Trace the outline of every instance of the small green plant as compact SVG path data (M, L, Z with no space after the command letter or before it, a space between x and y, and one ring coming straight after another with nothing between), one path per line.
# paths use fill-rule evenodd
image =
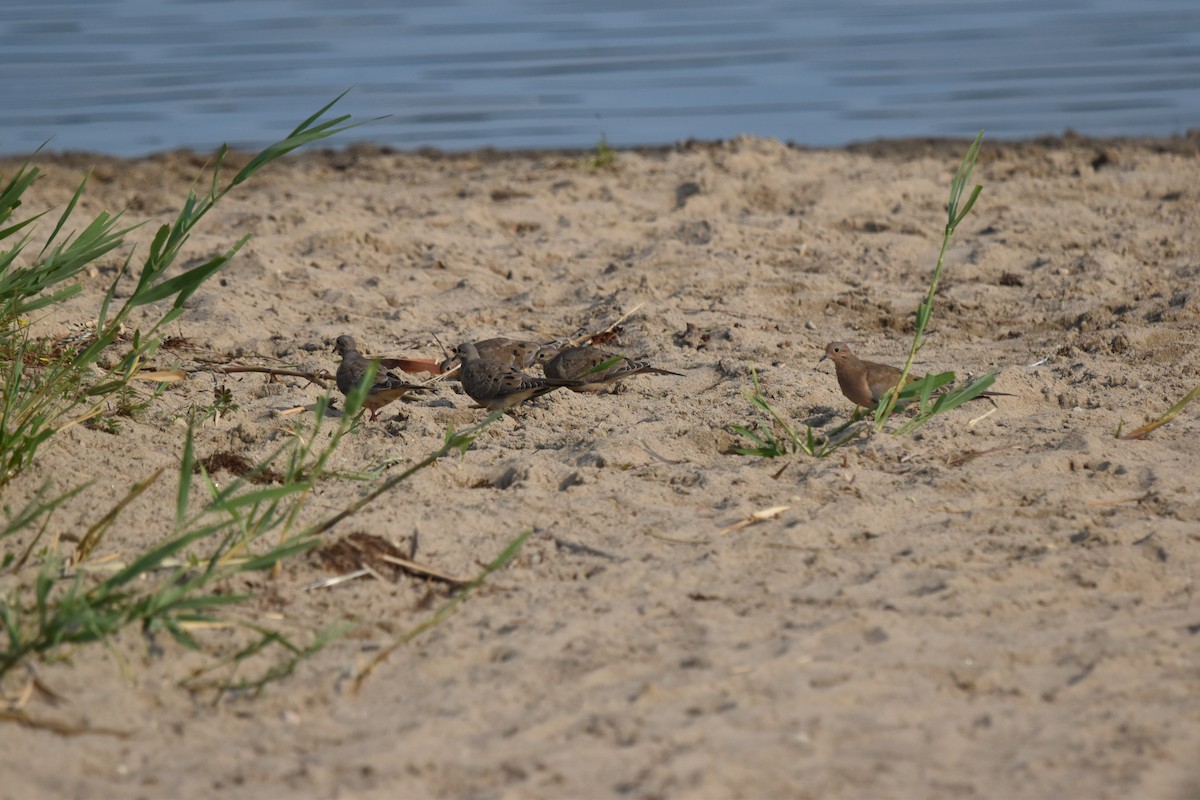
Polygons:
M875 430L884 430L885 423L896 409L907 409L910 414L892 433L908 435L937 415L947 412L983 394L995 381L995 373L989 373L963 386L945 390L956 378L952 372L928 375L916 381L907 380L931 316L934 299L943 270L945 254L956 228L971 210L983 188L977 184L964 202L963 197L977 159L983 135L982 130L968 149L952 181L948 209L948 221L931 283L927 295L918 308L914 339L897 385L880 399L874 411L872 425ZM860 423L860 411L856 410L850 421L825 434L816 434L807 425L803 436L774 410L762 395L755 372L752 391L744 393L759 413L760 421L753 426L730 425L733 431L750 440L753 446L737 448L733 452L769 458L802 453L815 457L823 457L857 438L870 427Z
M156 390L148 397L143 396L131 386L124 386L111 396L103 412L86 420L82 423L85 427L116 435L123 430L124 421L140 418L150 407L166 387L167 383L159 383Z
M752 371L753 390L742 392L755 408L760 419L748 426L730 425L731 430L751 441L754 446L733 448L734 453L770 458L803 454L818 458L828 456L866 431L866 426L860 424L857 416L837 427L828 434L815 434L811 426L806 426L803 436L781 416L763 396L756 371Z
M614 165L616 158L616 152L609 144L604 134L601 133L595 149L595 154L588 158L584 159L584 165L593 170L606 169Z
M164 382L158 384L149 397L145 397L130 386L123 387L113 399L114 405L113 414L119 417L131 419L138 419L150 408L154 401L160 396L168 384Z
M918 307L913 341L896 387L881 398L875 409L874 424L876 430L881 430L908 388L907 380L916 356L924 342L924 334L932 314L933 303L944 267L945 255L957 227L971 210L982 191L982 185L976 185L963 203L963 196L970 181L984 133L980 131L968 149L952 181L948 206L948 221L944 231L941 247L927 294ZM995 374L989 373L967 385L935 397L934 390L954 380L954 373L944 373L938 376L928 376L914 394L907 395L916 400L914 416L904 423L896 433L906 434L923 425L939 413L944 413L980 395L994 382Z
M116 435L120 434L124 427L123 423L116 415L110 414L101 414L84 421L83 425L91 430L95 430L112 435Z
M340 96L300 124L289 136L267 147L222 186L222 169L229 149L223 145L216 156L208 189L202 195L192 189L174 222L160 226L135 277L129 273L134 253L127 255L101 302L92 340L80 346L57 346L32 338L26 319L30 312L68 300L82 290L75 278L86 267L122 245L125 235L139 226L117 227L122 214L100 213L78 233L71 233L69 223L88 180L85 176L39 252L23 267L16 263L31 242L32 226L46 211L5 227L23 201L23 197L41 173L26 162L0 191L0 248L0 297L0 488L31 464L39 447L57 430L102 414L109 400L133 381L142 363L155 354L162 330L183 314L186 301L246 244L249 234L226 250L172 277L166 277L197 223L227 194L266 165L301 146L353 127L347 115L318 121ZM171 306L146 330L134 330L129 350L115 365L100 370L100 355L113 344L136 309L169 300ZM136 280L124 303L113 309L117 286L124 280ZM99 379L92 377L94 369L102 372Z
M190 409L189 416L202 422L211 420L218 425L223 416L233 413L239 409L239 405L235 402L232 391L224 384L218 384L213 386L213 403L206 405L193 404Z

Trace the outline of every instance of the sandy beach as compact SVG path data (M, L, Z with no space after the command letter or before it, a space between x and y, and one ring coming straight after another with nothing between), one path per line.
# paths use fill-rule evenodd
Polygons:
M918 372L999 373L993 388L1014 396L966 404L907 437L875 433L824 459L743 457L731 425L753 425L752 379L786 420L827 430L853 412L822 355L828 341L849 341L863 358L902 365L941 242L949 184L968 142L904 141L814 151L756 138L618 153L612 166L595 167L584 153L404 153L368 146L301 154L270 167L224 200L193 234L185 256L203 260L252 233L241 254L194 296L153 366L165 369L208 361L334 371L333 339L348 333L371 355L438 358L458 342L500 335L548 341L604 329L631 312L608 347L682 374L633 376L618 394L549 393L490 426L464 455L445 458L334 527L328 542L369 533L448 575L473 577L522 531L533 532L516 557L439 624L395 651L353 692L353 676L448 597L446 585L398 570L311 590L339 570L314 552L239 587L257 599L234 610L304 636L340 621L353 629L257 696L184 690L178 682L237 644L218 629L206 637L207 656L129 628L116 640L33 665L51 695L20 697L25 671L1 685L7 705L90 732L68 735L10 724L0 726L0 798L133 798L1194 798L1200 795L1200 608L1193 598L1200 551L1200 412L1195 405L1142 441L1115 437L1160 415L1200 382L1200 136L1167 140L985 141L975 176L984 192L953 240ZM169 535L188 410L225 386L238 407L197 429L196 453L235 452L254 462L284 442L324 390L305 379L199 372L173 385L116 434L76 425L55 436L2 499L16 508L50 477L60 489L96 481L51 518L52 536L79 535L136 482L163 468L166 476L130 504L93 558L126 560ZM88 168L94 169L80 212L126 209L139 249L176 212L209 156L180 152L133 160L73 155L36 157L46 175L27 200L62 208ZM329 466L348 475L388 461L415 462L485 415L449 380L431 394L394 403L346 437ZM93 318L120 259L114 256L83 278L84 293L36 319L36 335L60 336ZM313 493L306 515L323 517L363 496L371 481L329 478ZM757 512L780 507L768 520L732 528Z

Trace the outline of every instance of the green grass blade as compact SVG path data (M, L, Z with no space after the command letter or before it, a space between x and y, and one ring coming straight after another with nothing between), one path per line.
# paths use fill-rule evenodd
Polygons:
M186 514L191 491L192 477L195 464L194 441L194 425L189 423L186 433L180 468L177 495L175 525L176 530L182 529Z
M1190 391L1179 401L1160 417L1119 438L1126 440L1133 440L1143 438L1156 429L1170 422L1189 404L1200 397L1200 385Z
M970 212L981 193L983 187L980 185L976 185L973 190L967 202L963 207L955 223L956 226Z
M253 557L239 564L239 571L248 572L260 571L271 568L278 562L313 549L321 545L321 539L314 537L294 541L276 548L267 553Z
M179 625L177 621L169 617L165 617L161 619L162 625L176 642L188 650L199 652L202 648L199 642Z
M30 301L18 301L13 307L13 314L19 316L29 314L44 307L60 304L80 293L83 288L77 284L59 290L50 295L46 295Z
M584 377L588 375L601 373L606 371L614 366L624 360L623 356L618 355L603 361L590 369L580 377Z
M940 396L934 406L933 413L943 413L954 409L978 397L992 386L996 377L996 373L988 373L966 385L954 389Z
M179 307L209 278L232 258L251 237L247 234L222 255L217 256L202 264L142 292L130 301L134 308L177 295L174 306Z
M310 490L314 484L310 481L302 481L248 492L235 496L222 499L220 503L212 506L212 510L220 512L231 512L238 509L284 499L292 495Z
M173 613L180 613L186 611L196 612L224 606L236 605L254 599L251 594L211 594L196 596L184 596L172 601L167 608ZM188 618L194 620L200 620L202 616L195 614L189 614Z
M348 93L347 89L296 127L287 138L273 144L262 151L237 173L226 190L238 185L267 164L302 146L359 126L371 120L343 125L350 115L342 115L321 123L316 122L321 117Z
M7 221L15 210L22 204L22 198L24 194L40 177L40 169L36 167L31 167L28 161L19 168L0 193L0 223Z
M957 226L970 210L982 189L982 186L976 186L966 206L960 210L959 205L963 191L970 180L978 155L984 133L982 129L969 147L953 178L948 206L948 233L952 234Z
M158 547L148 551L106 580L100 586L100 592L106 593L112 592L140 576L157 568L165 561L176 554L195 541L211 534L211 529L201 528L173 538Z
M7 238L26 227L32 224L49 212L44 211L21 222L0 230L0 240ZM24 240L5 253L14 255L22 249L25 243ZM12 262L12 258L10 257L1 262L5 265Z
M74 211L85 188L91 173L90 170L84 176L71 199L61 215L55 227L51 233L42 249L41 254L44 254L58 235Z

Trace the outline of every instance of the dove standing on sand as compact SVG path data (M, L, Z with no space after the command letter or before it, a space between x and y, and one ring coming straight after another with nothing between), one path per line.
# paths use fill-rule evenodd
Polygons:
M624 378L638 374L655 374L677 376L681 374L652 366L648 361L637 361L600 348L588 346L577 346L565 348L543 365L546 376L550 378L581 381L579 386L570 387L577 392L595 392ZM601 370L596 369L607 362L613 362Z
M578 381L535 377L524 373L509 364L481 357L474 343L465 343L457 349L461 364L459 375L464 391L481 407L491 410L508 409L524 401L547 393L561 387L573 387L579 385Z
M342 359L336 374L336 386L345 395L349 395L362 379L373 360L365 358L358 350L354 338L343 334L336 339L333 351L340 355ZM375 382L368 390L363 407L370 411L370 420L376 420L379 409L400 398L410 391L432 391L429 387L411 383L381 369L375 374ZM375 363L395 361L374 359Z
M471 343L480 358L508 365L520 370L527 369L535 364L546 360L556 352L552 345L543 345L535 342L504 337L497 337ZM446 373L462 360L460 345L451 355L441 362L440 368Z
M828 359L834 362L838 383L844 396L856 404L865 408L874 408L884 394L897 385L902 371L895 367L875 362L862 360L853 354L845 342L833 342L827 345L822 361ZM1013 396L1003 392L983 392L977 397ZM923 376L910 374L905 385L922 380Z

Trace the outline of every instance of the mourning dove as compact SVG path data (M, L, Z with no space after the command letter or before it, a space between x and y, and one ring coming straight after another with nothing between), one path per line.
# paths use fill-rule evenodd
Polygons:
M520 370L528 368L551 357L555 351L551 345L543 345L535 342L504 337L497 337L471 343L474 347L480 358L512 366ZM440 363L441 372L447 372L461 361L461 344L451 355Z
M480 406L491 410L508 409L524 401L563 387L573 387L579 385L578 381L536 377L524 373L510 364L481 357L474 343L465 343L456 350L461 362L459 377L465 392Z
M349 395L362 380L372 360L364 357L358 350L354 338L343 334L335 340L334 352L340 355L342 359L336 374L336 386L345 395ZM400 378L380 369L375 376L375 382L368 390L362 406L370 411L370 420L376 420L379 409L400 398L410 391L432 391L429 387L407 382ZM404 359L376 359L376 363L384 364L408 361Z
M897 385L902 371L892 366L860 359L852 353L848 345L842 341L829 343L821 360L829 359L834 362L838 383L844 396L856 404L865 408L874 408L884 394ZM977 397L1013 396L1002 392L983 392ZM923 379L923 376L909 374L905 385ZM897 407L902 408L904 404L897 403Z
M578 346L565 348L544 364L543 368L547 377L567 380L574 379L582 382L580 386L570 387L577 392L595 392L626 377L637 374L656 374L678 376L682 374L654 367L648 361L636 361L604 349L588 346ZM613 363L603 369L593 372L599 366L616 359Z

